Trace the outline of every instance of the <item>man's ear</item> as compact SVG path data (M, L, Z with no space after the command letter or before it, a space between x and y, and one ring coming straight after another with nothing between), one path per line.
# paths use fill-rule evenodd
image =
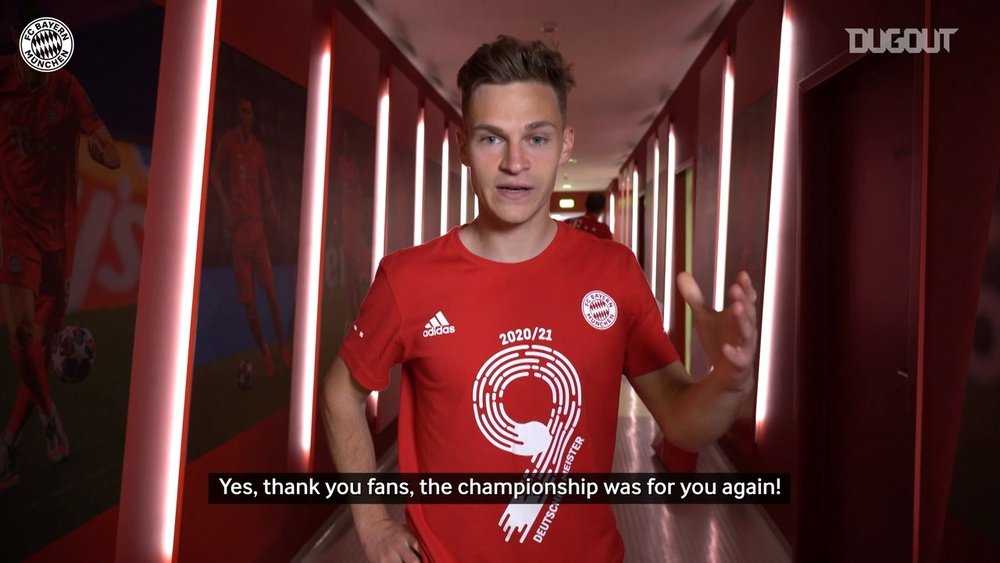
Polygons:
M466 166L470 166L470 161L468 153L468 138L466 134L464 124L460 124L456 129L456 136L459 148L459 157L462 164Z
M568 126L563 129L562 138L562 146L559 163L561 164L566 164L571 156L575 135L574 127Z

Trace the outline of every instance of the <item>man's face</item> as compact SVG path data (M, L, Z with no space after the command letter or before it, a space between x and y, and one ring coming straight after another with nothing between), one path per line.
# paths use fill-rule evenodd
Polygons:
M537 82L516 82L501 85L483 84L472 93L465 119L465 128L459 138L462 162L470 167L473 187L480 200L480 212L511 226L548 220L550 201L559 165L567 162L572 148L574 131L563 123L555 91L550 86Z
M240 124L243 128L248 130L252 127L254 114L251 103L247 100L240 100L238 104L238 113Z

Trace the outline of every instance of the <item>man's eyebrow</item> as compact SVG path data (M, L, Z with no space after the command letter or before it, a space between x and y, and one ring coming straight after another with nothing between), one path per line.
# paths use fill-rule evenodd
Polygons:
M482 130L498 136L503 136L504 132L500 127L494 125L483 123L485 124L478 124L473 127L473 131ZM526 125L524 129L527 131L531 131L547 127L555 129L557 128L555 124L546 120L532 122Z
M528 124L525 128L527 130L533 130L548 127L555 129L556 125L549 121L541 120L543 121L536 121Z

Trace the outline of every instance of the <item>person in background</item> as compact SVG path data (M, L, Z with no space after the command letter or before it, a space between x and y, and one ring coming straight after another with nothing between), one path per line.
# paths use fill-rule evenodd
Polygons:
M567 219L565 222L577 229L593 234L599 238L611 240L613 237L610 228L605 224L600 221L599 217L604 210L606 201L604 194L600 192L591 192L586 199L586 212L583 216Z

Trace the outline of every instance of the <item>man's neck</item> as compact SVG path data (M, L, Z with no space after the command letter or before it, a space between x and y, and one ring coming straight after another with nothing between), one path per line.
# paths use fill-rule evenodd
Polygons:
M542 220L527 223L506 228L494 223L484 216L480 216L469 225L459 232L459 236L464 246L474 254L492 261L506 263L514 263L526 261L542 253L552 241L558 228L556 222L547 217Z

